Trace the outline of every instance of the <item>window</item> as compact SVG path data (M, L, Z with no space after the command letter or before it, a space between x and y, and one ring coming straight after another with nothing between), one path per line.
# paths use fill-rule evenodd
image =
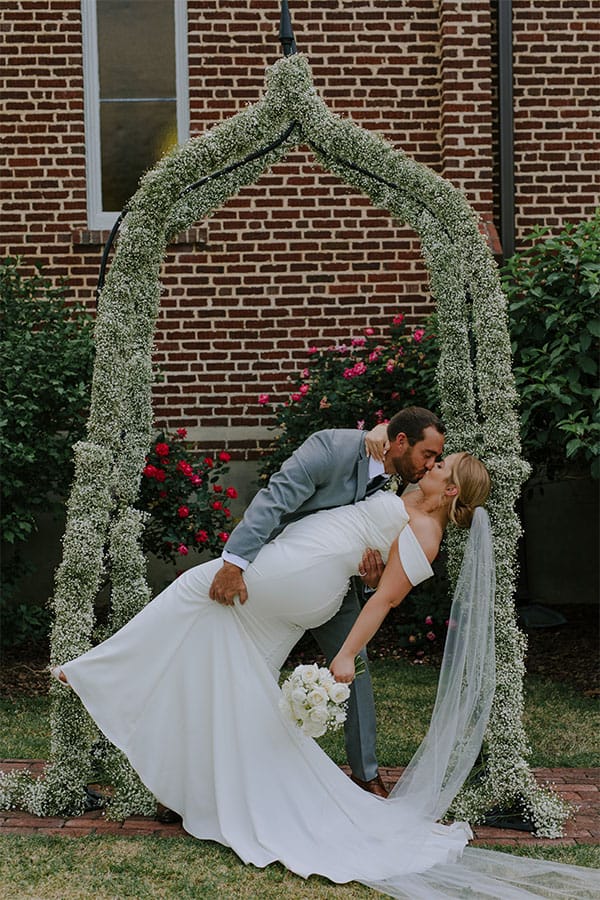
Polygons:
M187 13L185 0L82 0L87 178L88 227L94 229L111 228L118 214L136 189L140 175L152 166L173 144L184 142L189 136L187 52Z

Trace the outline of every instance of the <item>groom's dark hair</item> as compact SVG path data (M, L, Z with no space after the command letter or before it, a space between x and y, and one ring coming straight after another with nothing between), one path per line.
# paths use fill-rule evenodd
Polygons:
M445 426L436 414L424 408L413 406L401 410L392 417L388 424L388 437L392 442L399 433L405 433L411 446L423 439L424 431L427 427L434 427L440 434L445 435Z

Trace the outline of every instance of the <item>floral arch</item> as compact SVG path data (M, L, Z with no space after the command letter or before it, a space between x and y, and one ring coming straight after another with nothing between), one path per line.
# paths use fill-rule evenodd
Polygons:
M93 604L106 569L111 581L110 633L125 624L149 599L144 560L138 540L144 522L134 506L152 429L151 352L160 296L159 269L170 238L212 212L300 143L310 145L322 166L369 196L372 202L418 233L438 311L441 352L438 376L450 450L467 449L482 457L492 474L493 490L488 508L494 533L497 571L496 622L497 644L497 689L487 734L487 757L483 778L460 794L453 810L473 822L494 807L510 807L519 799L541 835L558 836L567 810L556 796L538 787L526 761L527 743L522 724L524 639L516 626L513 602L516 544L521 529L513 507L529 469L521 455L505 303L494 261L479 231L476 215L458 189L370 132L331 113L315 91L308 62L298 54L281 60L269 70L264 99L166 156L143 179L121 225L115 257L101 295L96 330L96 360L87 440L75 446L76 474L69 502L62 564L57 571L51 658L56 664L87 651L96 636ZM40 814L83 810L86 802L83 786L91 780L93 764L99 755L116 792L110 807L113 817L152 812L154 802L120 753L99 738L76 696L54 685L53 690L51 759L43 780L7 775L0 782L0 805L17 805ZM450 561L458 569L464 538L456 531L449 535Z

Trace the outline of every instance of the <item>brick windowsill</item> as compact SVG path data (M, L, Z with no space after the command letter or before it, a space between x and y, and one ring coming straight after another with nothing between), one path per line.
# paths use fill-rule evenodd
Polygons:
M109 238L110 230L97 230L79 229L72 232L72 241L74 246L86 247L91 246L104 246ZM184 245L191 246L206 246L207 242L207 230L206 226L195 226L177 234L169 243L169 246L176 245L180 246Z

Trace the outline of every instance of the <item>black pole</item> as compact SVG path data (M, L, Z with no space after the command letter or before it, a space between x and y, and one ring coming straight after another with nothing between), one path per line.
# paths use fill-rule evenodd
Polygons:
M515 253L515 212L514 189L514 133L513 110L513 45L512 22L512 0L499 0L498 9L498 55L499 89L500 173L501 239L504 260L510 258Z
M297 50L296 44L293 32L291 18L288 5L288 0L282 0L281 5L280 25L279 38L283 48L283 53L285 57L295 54Z

